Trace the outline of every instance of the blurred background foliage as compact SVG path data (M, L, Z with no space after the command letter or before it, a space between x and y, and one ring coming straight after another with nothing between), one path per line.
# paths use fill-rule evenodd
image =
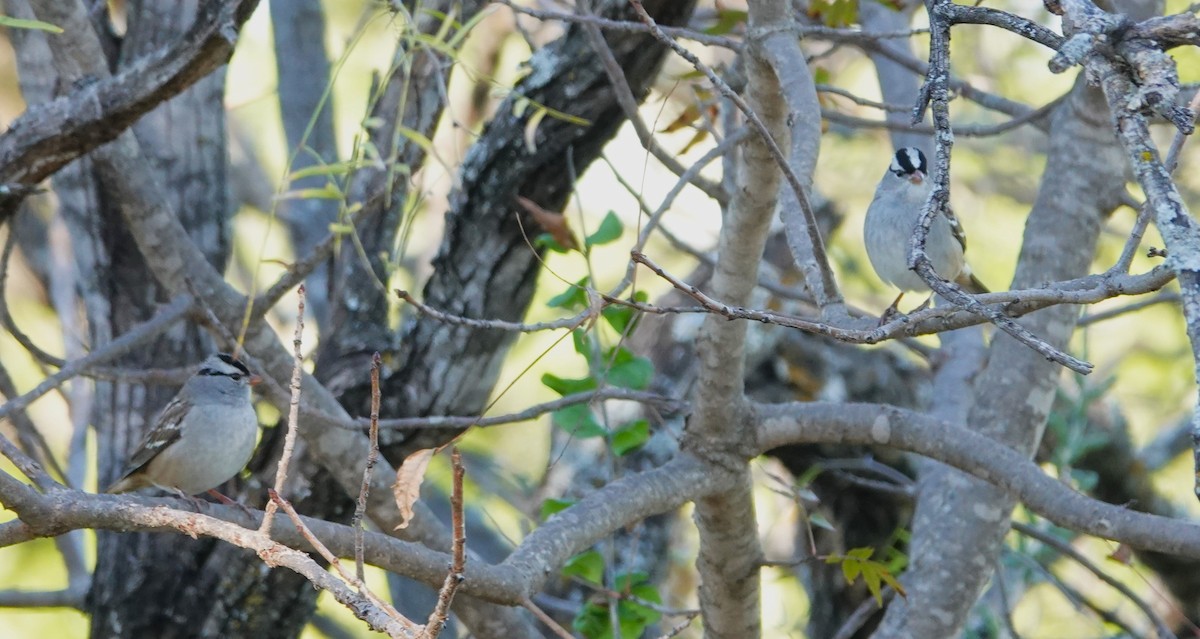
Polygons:
M1143 446L1187 417L1194 396L1191 363L1180 314L1172 304L1162 304L1080 328L1072 347L1098 366L1089 379L1063 377L1061 404L1051 428L1061 427L1060 441L1084 438L1088 420L1070 421L1071 412L1098 410L1122 414L1136 446ZM273 280L294 257L271 205L288 187L283 183L289 154L279 117L269 18L265 1L245 28L227 74L227 104L237 192L242 204L236 219L236 252L227 276L243 291ZM524 72L530 50L508 9L496 3L465 42L448 84L449 106L432 144L435 158L417 171L409 231L390 257L392 287L419 291L439 240L442 217L459 162L492 109ZM971 239L969 255L978 275L995 290L1006 288L1016 262L1024 220L1045 167L1043 134L1028 125L992 138L959 137L954 148L953 204ZM614 170L652 207L676 180L642 149L628 124L604 151L608 161L594 164L579 180L577 193L564 212L578 237L591 233L610 210L625 223L623 240L596 248L590 255L549 253L528 321L555 319L563 314L546 303L571 283L591 273L601 288L621 278L639 216L636 201L615 177ZM884 131L827 124L814 184L844 218L827 242L845 293L854 305L879 313L894 294L874 278L865 257L860 231L864 212L892 151ZM470 432L461 444L477 462L468 472L470 501L483 509L502 533L514 541L534 526L544 478L562 451L551 445L549 417L530 422ZM371 90L408 26L375 1L326 0L327 44L336 74L330 93L341 157L350 157L363 134ZM1045 68L1049 52L996 28L969 26L955 28L953 72L973 85L1034 106L1045 105L1070 89L1074 72L1054 76ZM586 375L586 365L558 331L522 335L510 353L490 414L504 414L556 396L540 382L543 372L571 378ZM711 138L692 145L694 128L664 132L680 115L703 106L711 93L683 61L671 59L641 111L666 148L679 153L685 166L711 148ZM1030 573L1031 588L1016 602L1013 622L1024 638L1108 636L1111 629L1067 600L1036 571ZM48 352L62 355L62 330L46 296L19 252L8 267L5 296L17 324ZM51 590L67 581L50 539L0 549L0 588ZM853 46L807 43L817 73L831 84L872 100L880 100L873 65ZM764 459L758 466L760 527L771 556L787 556L802 517L793 501L768 489L779 463ZM803 590L789 570L764 571L764 626L768 636L802 636L807 612ZM0 636L83 637L87 624L76 611L0 609ZM675 203L664 225L700 248L711 248L721 220L717 205L690 188ZM32 406L31 415L56 451L65 450L71 419L60 396L50 394ZM1191 493L1190 460L1183 454L1153 475L1159 490L1193 514L1200 514ZM668 605L693 606L677 593L689 593L696 539L677 538L670 560L678 567L660 593ZM22 392L36 385L46 373L8 334L2 334L0 355ZM0 121L6 125L25 107L17 87L13 53L6 41L0 48ZM1135 214L1124 207L1108 222L1093 270L1105 270L1119 254ZM1104 569L1144 596L1169 617L1170 606L1147 571L1107 561ZM1058 561L1053 570L1117 609L1130 607L1071 562ZM1191 207L1198 206L1200 148L1185 146L1177 181ZM988 4L1058 29L1058 21L1033 0L995 0ZM687 273L698 262L656 239L646 251L673 273ZM1001 117L963 99L951 103L955 125L999 123ZM1200 53L1175 50L1183 82L1200 81ZM366 632L344 609L325 601L324 619L366 637ZM824 93L824 106L860 117L879 119L879 112ZM547 42L561 33L561 26L520 17L533 42ZM742 9L736 0L703 3L697 13L699 26L714 24L716 11ZM271 317L281 335L290 334L295 299L286 299ZM707 62L722 67L733 60L731 52L689 43ZM1115 550L1109 542L1078 540L1076 546L1098 561ZM637 285L655 299L667 286L643 275ZM1117 299L1086 310L1093 313L1123 306L1130 300ZM1140 273L1157 263L1141 253L1132 270ZM437 461L430 477L444 484L449 474ZM1152 228L1143 246L1162 246ZM1171 0L1167 12L1185 9L1185 1ZM926 39L917 35L914 50L923 53ZM884 344L907 358L912 354L895 344ZM719 162L704 173L719 180ZM375 571L371 580L383 590L383 576ZM304 348L315 351L314 330ZM397 326L406 311L396 305ZM1164 146L1171 132L1159 131ZM1022 543L1012 535L1014 553Z

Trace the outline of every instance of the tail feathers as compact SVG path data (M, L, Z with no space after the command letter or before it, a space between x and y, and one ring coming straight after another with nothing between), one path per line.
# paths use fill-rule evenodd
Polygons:
M117 494L129 492L152 485L149 481L148 483L143 476L137 473L124 476L112 484L103 491L107 494Z
M992 292L972 273L969 267L966 267L960 275L956 278L955 282L959 287L972 294L983 294Z

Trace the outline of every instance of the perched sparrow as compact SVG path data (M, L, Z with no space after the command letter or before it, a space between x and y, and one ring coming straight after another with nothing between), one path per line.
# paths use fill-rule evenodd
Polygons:
M925 155L916 147L906 147L897 151L888 170L881 179L865 218L864 235L868 256L876 272L882 280L899 288L901 292L888 310L894 311L905 291L930 291L918 274L907 266L910 241L932 188ZM944 214L933 219L926 243L925 250L936 272L942 277L953 281L968 292L987 293L987 289L972 273L964 258L966 240L960 224L948 207Z
M250 387L253 379L246 366L225 353L210 356L164 409L130 460L123 477L106 489L106 493L122 493L153 486L189 496L211 490L237 474L248 462L255 447L258 425L257 417L251 402Z

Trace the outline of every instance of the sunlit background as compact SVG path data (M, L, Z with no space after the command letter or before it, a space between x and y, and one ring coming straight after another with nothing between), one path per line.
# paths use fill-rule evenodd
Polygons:
M227 76L227 107L240 191L250 195L235 219L237 246L227 277L242 290L273 281L294 257L270 203L286 192L289 155L279 118L270 25L265 1L244 29ZM1087 399L1124 414L1139 445L1186 418L1195 396L1192 363L1179 312L1173 305L1162 304L1079 329L1071 348L1097 366L1087 379L1063 374L1063 402L1077 402L1111 383L1103 399ZM439 241L447 194L455 186L455 171L479 126L469 99L476 81L490 85L488 108L494 108L521 76L529 51L507 8L494 4L467 42L450 80L450 105L434 142L437 156L416 176L421 201L414 206L411 232L391 257L395 268L388 286L420 291ZM1043 133L1024 126L995 138L957 138L953 159L953 205L971 238L969 258L978 274L994 291L1008 287L1019 250L1024 221L1045 166ZM613 171L653 208L677 180L642 148L627 125L583 176L565 214L579 237L593 231L609 210L625 221L624 240L595 249L588 262L579 254L549 254L527 321L542 321L563 316L545 303L569 284L593 272L601 290L622 278L639 220L638 204ZM835 202L845 221L827 241L843 291L855 306L880 313L895 293L875 279L865 258L861 234L862 217L892 151L883 129L855 130L831 124L824 135L815 188ZM362 131L373 76L381 74L406 26L373 1L326 1L327 42L336 75L331 93L340 151L347 158ZM536 524L537 503L510 497L536 489L561 450L551 450L549 418L468 433L461 446L490 460L510 499L495 496L495 485L468 493L508 538L517 541ZM1075 74L1051 75L1046 50L993 27L956 27L953 43L953 72L976 86L1034 106L1044 105L1069 89ZM522 335L509 355L489 414L502 415L557 396L539 381L545 371L568 377L586 374L586 365L559 331ZM1029 590L1015 605L1014 624L1025 638L1098 637L1106 635L1104 624L1044 583ZM63 329L19 251L8 268L5 296L16 321L43 350L63 355ZM54 590L66 585L66 576L51 539L0 549L0 589ZM802 637L808 611L803 591L790 571L770 569L763 572L765 633L772 637ZM642 109L643 118L661 132L706 89L681 59L672 58ZM829 82L872 100L880 100L872 64L854 47L812 42L807 49ZM0 637L85 637L87 620L77 611L0 609ZM717 206L694 189L687 189L673 206L663 225L701 249L711 249L721 218ZM788 557L802 519L794 503L765 488L758 491L760 528L771 556ZM1171 606L1149 572L1103 560L1116 546L1088 538L1075 545L1169 616ZM661 594L674 607L694 607L692 566L696 541L685 525L671 558L676 570ZM55 450L66 450L72 420L60 395L49 394L29 410ZM1160 491L1195 514L1190 459L1185 454L1154 477ZM24 393L46 374L9 335L0 333L0 356ZM12 51L0 46L0 116L6 124L23 111ZM1104 270L1116 259L1135 215L1123 208L1109 221L1093 269ZM1131 606L1068 561L1056 564L1073 584L1122 611ZM687 274L697 261L654 239L646 251L673 274ZM1200 181L1195 147L1185 147L1178 181L1187 201L1195 207ZM1034 1L995 0L988 5L1022 15L1058 31L1058 20ZM951 112L957 125L999 123L1002 117L963 100L955 100ZM349 613L325 596L320 613L361 637L369 634ZM290 334L296 300L288 297L271 317L282 339ZM859 117L879 119L878 112L826 94L825 105ZM663 147L677 152L687 148L695 131L686 129L658 135ZM1175 51L1184 83L1200 79L1197 54ZM766 459L755 465L763 486L787 471ZM561 29L521 18L540 42L554 38ZM715 66L731 60L730 52L688 44ZM668 286L643 272L637 286L655 296ZM685 166L713 146L705 138L683 153ZM432 481L446 483L444 459L431 472ZM1132 271L1148 270L1157 262L1139 255ZM386 591L382 573L372 571L372 586ZM1095 306L1090 313L1128 303L1120 299ZM1142 246L1163 245L1152 229ZM315 352L315 332L310 330L304 349ZM926 38L916 37L916 51L923 56ZM737 9L741 3L724 0L720 9ZM705 175L719 179L719 161ZM712 3L703 2L698 12L713 12ZM1176 0L1169 9L1182 10L1187 3ZM1172 132L1159 130L1163 147ZM325 636L310 627L305 637ZM275 412L262 407L265 423Z

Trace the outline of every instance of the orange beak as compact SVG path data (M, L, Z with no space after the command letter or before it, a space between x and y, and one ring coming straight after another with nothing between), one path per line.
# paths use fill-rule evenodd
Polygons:
M925 180L925 175L919 171L915 171L909 178L909 180L912 184L917 185L921 184Z
M257 375L251 375L248 382L252 387L257 385L263 382L263 378Z

